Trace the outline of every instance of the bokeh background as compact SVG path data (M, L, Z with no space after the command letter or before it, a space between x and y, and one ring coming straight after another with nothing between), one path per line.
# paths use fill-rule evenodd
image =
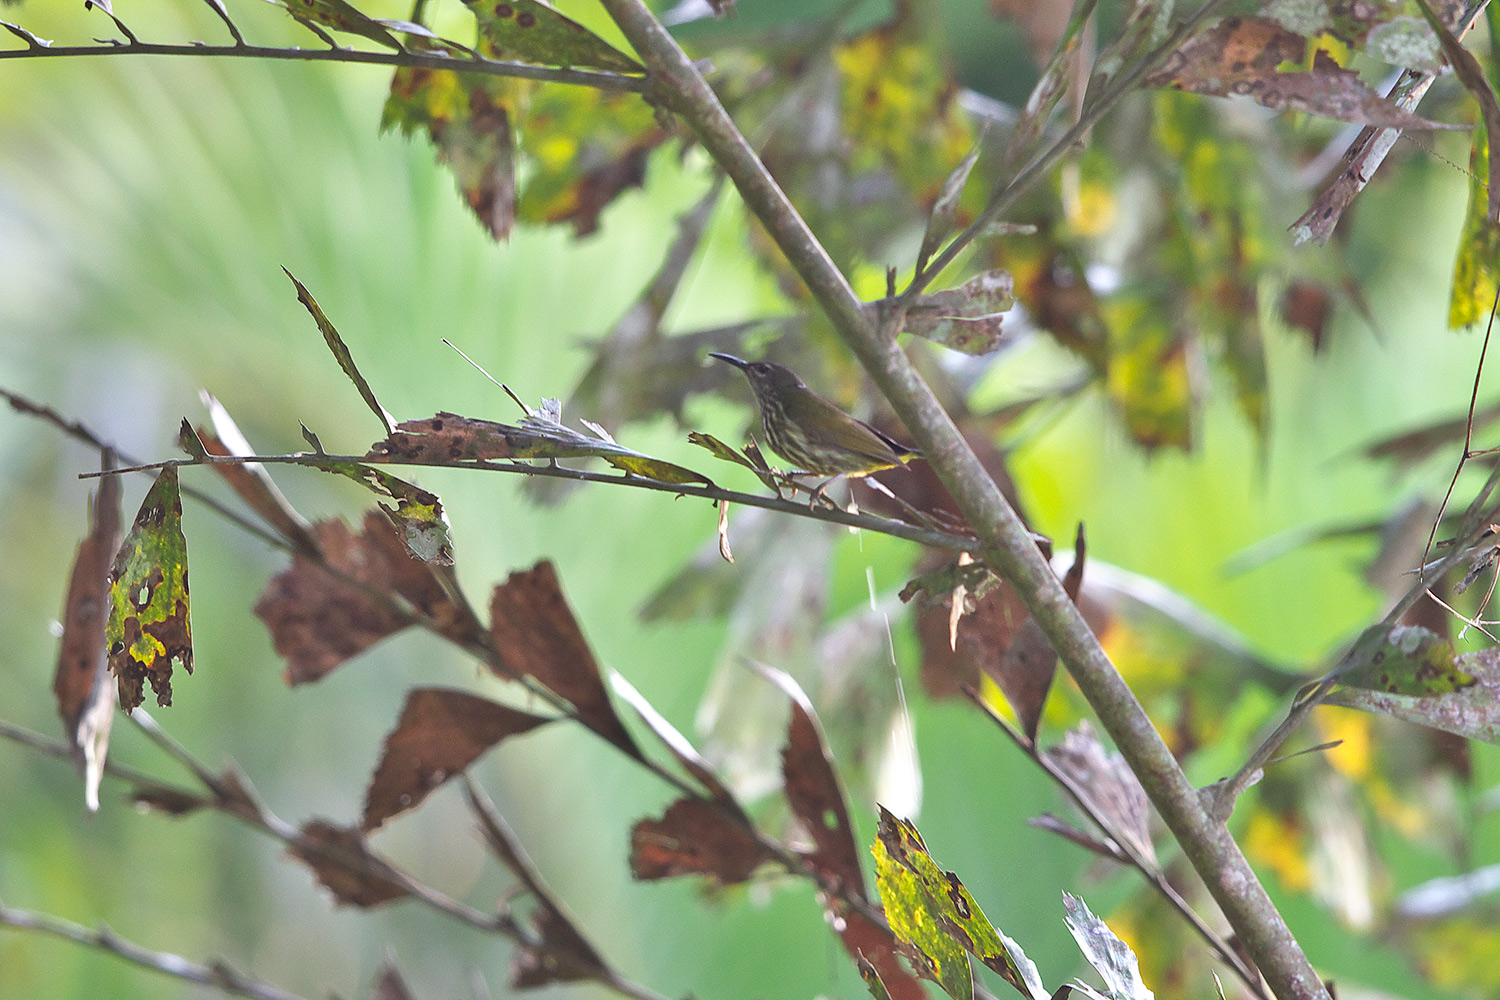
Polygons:
M0 62L0 384L58 408L143 459L169 457L180 417L200 418L199 388L214 392L261 451L300 450L299 420L333 450L363 450L379 433L279 270L286 265L316 294L388 409L403 419L443 410L510 420L513 404L438 341L447 336L525 399L566 395L589 360L580 343L610 326L654 269L679 212L705 187L702 161L655 157L645 187L618 200L589 239L524 227L499 247L475 224L427 147L376 131L389 74L380 68L132 58ZM1259 653L1295 669L1311 669L1380 610L1361 573L1375 543L1357 539L1300 548L1245 574L1225 573L1231 556L1289 529L1381 518L1405 495L1440 496L1452 457L1400 476L1355 458L1362 443L1465 407L1480 339L1446 330L1447 295L1467 179L1439 157L1407 154L1364 197L1348 238L1378 329L1340 310L1321 353L1267 317L1273 419L1264 451L1231 404L1210 402L1196 449L1147 456L1126 440L1100 400L1086 397L1016 444L1014 473L1037 528L1065 540L1085 521L1092 557L1163 581L1242 633ZM476 971L502 996L510 949L407 903L366 914L337 908L277 844L222 818L137 815L109 782L98 815L84 813L80 781L67 765L0 743L0 898L203 961L213 956L305 996L362 996L383 960L394 955L416 997L469 997ZM558 727L499 748L476 771L598 948L625 973L667 995L733 998L864 994L806 885L790 883L706 895L693 883L633 884L625 865L629 824L664 807L669 791L583 734ZM408 687L439 682L487 690L478 668L428 636L399 634L315 686L291 690L251 605L283 557L191 503L184 518L191 552L197 672L155 716L205 763L236 762L284 819L357 817L364 785ZM528 502L514 477L432 472L419 478L446 500L464 584L478 597L509 572L550 557L602 663L626 676L668 717L689 733L726 635L723 621L642 625L638 609L715 531L711 507L643 491L590 487L547 509ZM924 777L919 821L931 849L1057 984L1085 969L1062 924L1061 889L1080 892L1104 915L1135 885L1127 876L1097 879L1082 852L1024 824L1027 817L1063 806L1049 785L971 708L920 696L910 622L892 622ZM74 547L84 531L90 453L6 409L0 421L0 717L55 736L53 632ZM200 996L201 990L66 943L0 929L0 1000ZM375 844L448 893L487 907L509 884L487 861L452 789L378 834ZM775 291L746 263L741 214L725 207L672 315L684 327L737 319L775 303ZM1343 983L1408 997L1445 996L1301 896L1271 881L1312 958ZM951 0L955 60L964 79L1006 100L1024 95L1032 74L1014 30L965 0ZM838 534L830 615L865 601L867 567L881 592L900 587L914 553L898 543ZM357 488L291 469L277 480L306 515L355 517L366 501ZM670 419L632 428L625 444L692 465L704 461ZM211 36L208 14L152 9L130 19L139 33L163 38ZM981 390L1000 397L1038 380L1049 359L1023 350L1004 355ZM731 399L700 398L687 409L692 426L737 441L749 414ZM116 724L113 757L177 781L184 777L123 721ZM1448 857L1407 848L1391 861L1398 888L1454 871ZM77 18L32 0L12 14L40 34L76 32ZM258 37L310 45L275 9L235 11ZM1500 758L1476 746L1476 790L1500 783ZM1476 864L1500 860L1500 829L1491 823ZM862 841L874 835L871 802L855 799ZM148 483L127 480L127 518Z

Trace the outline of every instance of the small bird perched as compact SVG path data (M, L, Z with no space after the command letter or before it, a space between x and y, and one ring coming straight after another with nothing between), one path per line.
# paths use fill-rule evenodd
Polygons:
M900 465L921 454L905 446L870 425L841 411L838 407L811 391L793 371L777 362L751 362L723 353L709 354L740 369L746 376L757 399L767 445L778 455L797 466L799 471L832 477L813 492L815 499L832 480L841 476L858 477Z

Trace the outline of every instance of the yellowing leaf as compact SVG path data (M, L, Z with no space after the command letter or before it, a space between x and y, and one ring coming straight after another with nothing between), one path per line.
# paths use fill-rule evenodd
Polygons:
M1486 181L1489 168L1488 136L1486 129L1475 129L1470 160L1469 200L1454 269L1448 324L1451 329L1471 325L1487 316L1495 301L1500 284L1500 225L1488 217L1488 195Z
M145 498L129 534L116 557L110 574L109 617L105 631L110 667L117 679L120 705L128 712L144 702L143 684L148 679L160 705L170 705L172 665L175 660L191 674L193 657L190 627L186 541L181 528L181 503L176 466L169 466L162 471Z
M1170 319L1161 308L1142 299L1122 298L1109 304L1112 343L1108 376L1109 395L1121 409L1132 438L1147 448L1169 445L1185 448L1189 445L1192 395L1184 345L1169 326Z

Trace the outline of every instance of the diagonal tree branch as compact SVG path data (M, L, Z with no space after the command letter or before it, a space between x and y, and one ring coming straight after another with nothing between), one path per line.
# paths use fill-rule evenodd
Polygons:
M839 333L898 414L984 544L982 557L1015 587L1095 711L1280 1000L1320 1000L1328 993L1226 827L1209 816L1202 800L1053 573L1023 525L928 386L895 341L901 318L899 311L879 317L864 307L834 263L758 158L693 63L641 0L600 0L651 71L653 84L648 96L682 116L781 249Z

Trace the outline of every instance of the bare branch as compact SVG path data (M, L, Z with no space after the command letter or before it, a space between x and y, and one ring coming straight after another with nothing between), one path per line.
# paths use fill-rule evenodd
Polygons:
M488 59L483 57L463 58L437 53L367 51L345 48L315 49L267 47L239 43L232 45L170 44L133 41L67 46L41 44L36 37L18 26L0 22L3 27L27 41L27 48L0 50L0 60L121 55L224 57L365 64L421 68L527 79L594 87L600 90L643 93L647 86L645 77L604 71L552 67Z
M305 1000L300 996L254 979L219 961L204 966L172 953L153 951L120 937L106 927L94 930L53 916L10 907L0 902L0 925L56 937L108 952L136 965L173 977L218 989L227 994L261 1000Z

